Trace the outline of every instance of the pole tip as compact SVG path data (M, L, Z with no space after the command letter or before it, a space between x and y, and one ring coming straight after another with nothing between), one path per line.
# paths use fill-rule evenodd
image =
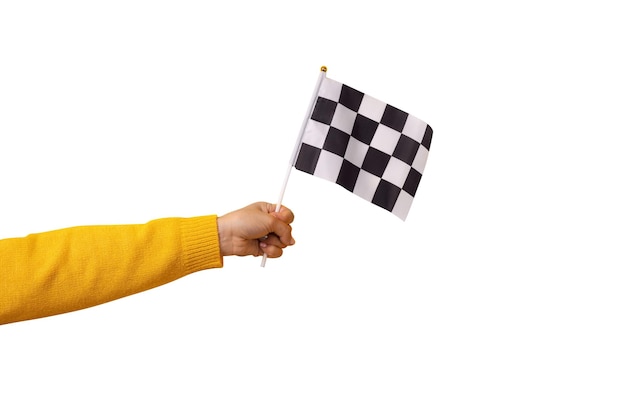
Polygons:
M327 72L327 68L326 66L322 66L320 69L320 71L325 72Z

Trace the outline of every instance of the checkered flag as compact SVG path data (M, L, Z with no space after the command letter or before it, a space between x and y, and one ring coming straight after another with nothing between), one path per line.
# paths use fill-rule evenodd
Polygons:
M349 191L405 220L424 171L432 138L432 128L420 119L337 81L329 79L323 75L313 107L304 129L298 152L293 165L296 169L333 182L340 185Z

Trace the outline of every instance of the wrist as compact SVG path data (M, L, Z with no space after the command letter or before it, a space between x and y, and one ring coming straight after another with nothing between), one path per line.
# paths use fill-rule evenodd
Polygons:
M232 253L232 241L231 234L227 225L227 222L223 218L218 216L216 222L217 220L217 229L218 237L220 252L222 256L230 256Z

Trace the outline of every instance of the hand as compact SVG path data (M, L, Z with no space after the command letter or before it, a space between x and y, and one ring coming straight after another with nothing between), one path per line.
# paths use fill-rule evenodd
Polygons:
M296 244L291 234L292 229L290 225L294 219L292 211L282 205L279 212L275 212L276 205L263 202L259 202L218 217L217 221L221 252L223 256L235 255L242 256L252 255L259 256L265 253L270 258L276 258L281 256L285 247Z

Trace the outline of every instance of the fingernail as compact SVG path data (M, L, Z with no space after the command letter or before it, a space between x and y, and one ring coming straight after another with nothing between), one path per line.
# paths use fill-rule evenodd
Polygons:
M260 246L261 248L265 248L267 247L267 243L263 242L260 242Z
M296 242L294 241L296 240L292 238L290 242L290 245L294 245Z

